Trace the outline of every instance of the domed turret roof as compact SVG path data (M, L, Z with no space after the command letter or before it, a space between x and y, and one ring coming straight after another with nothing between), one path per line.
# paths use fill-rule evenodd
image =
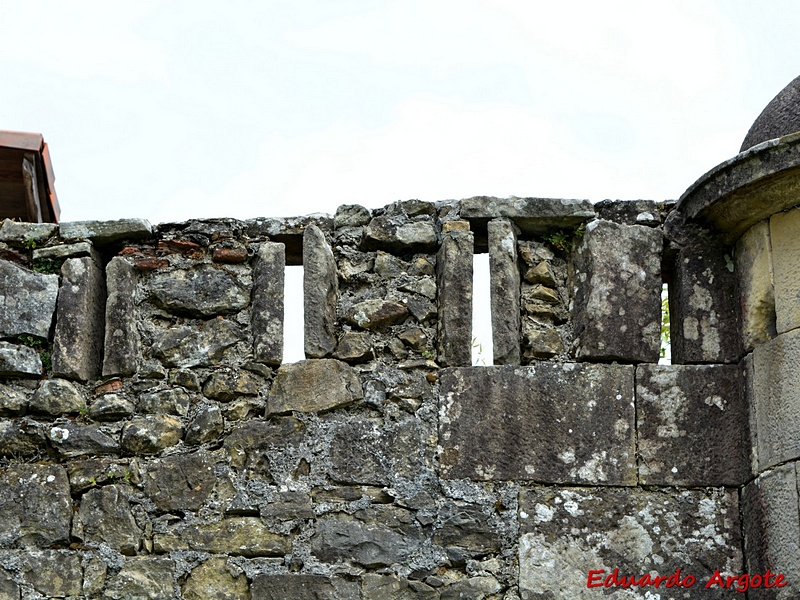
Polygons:
M765 141L800 131L800 77L797 77L786 86L765 108L752 125L740 149L740 153Z

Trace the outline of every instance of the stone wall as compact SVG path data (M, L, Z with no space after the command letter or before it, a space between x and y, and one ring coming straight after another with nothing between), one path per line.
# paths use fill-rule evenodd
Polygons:
M2 223L0 237L0 598L492 599L671 598L665 587L587 589L590 570L629 576L690 574L698 581L675 598L728 598L730 589L703 587L717 569L725 576L771 566L800 575L800 552L772 560L761 523L780 522L780 509L796 512L785 534L798 538L796 486L798 410L781 402L792 382L800 340L791 330L799 319L794 289L796 212L754 225L736 245L689 219L675 220L674 203L475 198L453 203L400 202L375 210L343 205L334 214L289 219L207 220L157 226L136 220L50 224ZM495 367L471 367L472 254L488 251L491 265L491 313ZM285 266L304 264L305 362L282 364ZM674 365L659 365L662 281L670 282Z

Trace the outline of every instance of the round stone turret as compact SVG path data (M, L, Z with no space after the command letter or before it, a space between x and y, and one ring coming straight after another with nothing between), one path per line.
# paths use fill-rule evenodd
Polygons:
M751 127L739 151L742 152L765 141L781 137L795 132L800 131L800 76L792 81L767 105Z

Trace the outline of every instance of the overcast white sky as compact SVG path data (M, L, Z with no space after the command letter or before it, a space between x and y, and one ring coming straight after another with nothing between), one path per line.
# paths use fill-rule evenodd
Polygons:
M3 68L1 129L41 132L50 146L63 220L141 216L155 222L219 216L243 218L329 212L344 202L377 207L401 198L436 200L477 195L663 199L677 197L702 173L736 153L749 127L766 103L800 72L798 41L800 10L796 2L739 0L538 2L530 0L386 0L219 2L161 0L70 2L33 0L0 4L0 64Z

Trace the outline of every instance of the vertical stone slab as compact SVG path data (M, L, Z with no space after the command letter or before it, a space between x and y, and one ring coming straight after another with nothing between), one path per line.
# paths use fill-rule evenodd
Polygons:
M441 246L437 256L436 268L438 292L438 359L441 366L471 366L472 316L473 261L474 243L473 233L469 229L469 224L463 221L454 221L445 224Z
M62 266L61 275L62 279L57 303L56 322L52 360L54 375L84 381L96 378L100 374L104 333L104 321L106 290L102 270L91 257L67 259Z
M800 457L800 368L800 329L779 336L767 343L759 346L753 352L754 371L753 390L756 419L756 430L759 468L763 469L790 460Z
M772 260L770 248L769 223L765 220L751 227L737 243L735 252L736 272L738 278L742 328L742 342L745 351L749 352L758 345L776 337L776 319Z
M688 487L709 486L740 486L750 477L750 442L747 425L748 415L742 392L742 369L737 365L639 365L636 371L637 422L639 483L643 485L682 486Z
M750 449L749 453L751 474L758 474L761 470L758 457L758 446L757 423L754 383L754 362L753 353L750 353L741 361L740 366L742 377L742 389L745 405L747 412L747 430Z
M58 291L58 277L54 275L39 274L4 260L0 260L0 337L13 337L21 334L32 335L47 339L55 310ZM19 290L25 290L26 294L21 294Z
M303 242L304 290L304 344L306 358L320 358L332 355L337 343L335 332L336 315L335 313L338 294L338 276L333 253L322 232L315 224L309 224L304 231Z
M575 255L575 335L577 342L576 357L582 359L619 360L633 362L657 362L659 358L661 309L660 305L662 237L660 230L642 226L628 226L602 220L590 222Z
M794 209L789 211L776 214L770 218L770 230L775 294L776 324L777 333L782 333L800 326L800 297L798 293L800 289L800 209Z
M490 270L491 314L493 345L493 361L495 365L519 365L521 361L520 340L520 273L517 263L517 233L515 225L509 219L496 219L488 222L488 239Z
M136 276L133 266L121 257L113 257L106 268L106 283L108 292L105 313L105 337L104 341L103 376L123 375L127 376L136 373L139 354L139 336L136 324L134 300L136 285Z
M767 569L776 574L783 574L789 585L780 589L752 589L748 591L748 598L759 599L795 599L800 593L800 527L796 467L794 463L781 466L763 474L742 489L742 507L745 556L748 574L764 574Z
M252 313L253 350L255 359L270 365L280 365L283 357L284 290L285 266L285 244L265 242L261 244L255 260L253 272Z
M671 351L673 364L720 363L731 363L738 362L742 354L738 300L733 250L698 229L678 253L675 260L673 278L669 286L671 321Z

